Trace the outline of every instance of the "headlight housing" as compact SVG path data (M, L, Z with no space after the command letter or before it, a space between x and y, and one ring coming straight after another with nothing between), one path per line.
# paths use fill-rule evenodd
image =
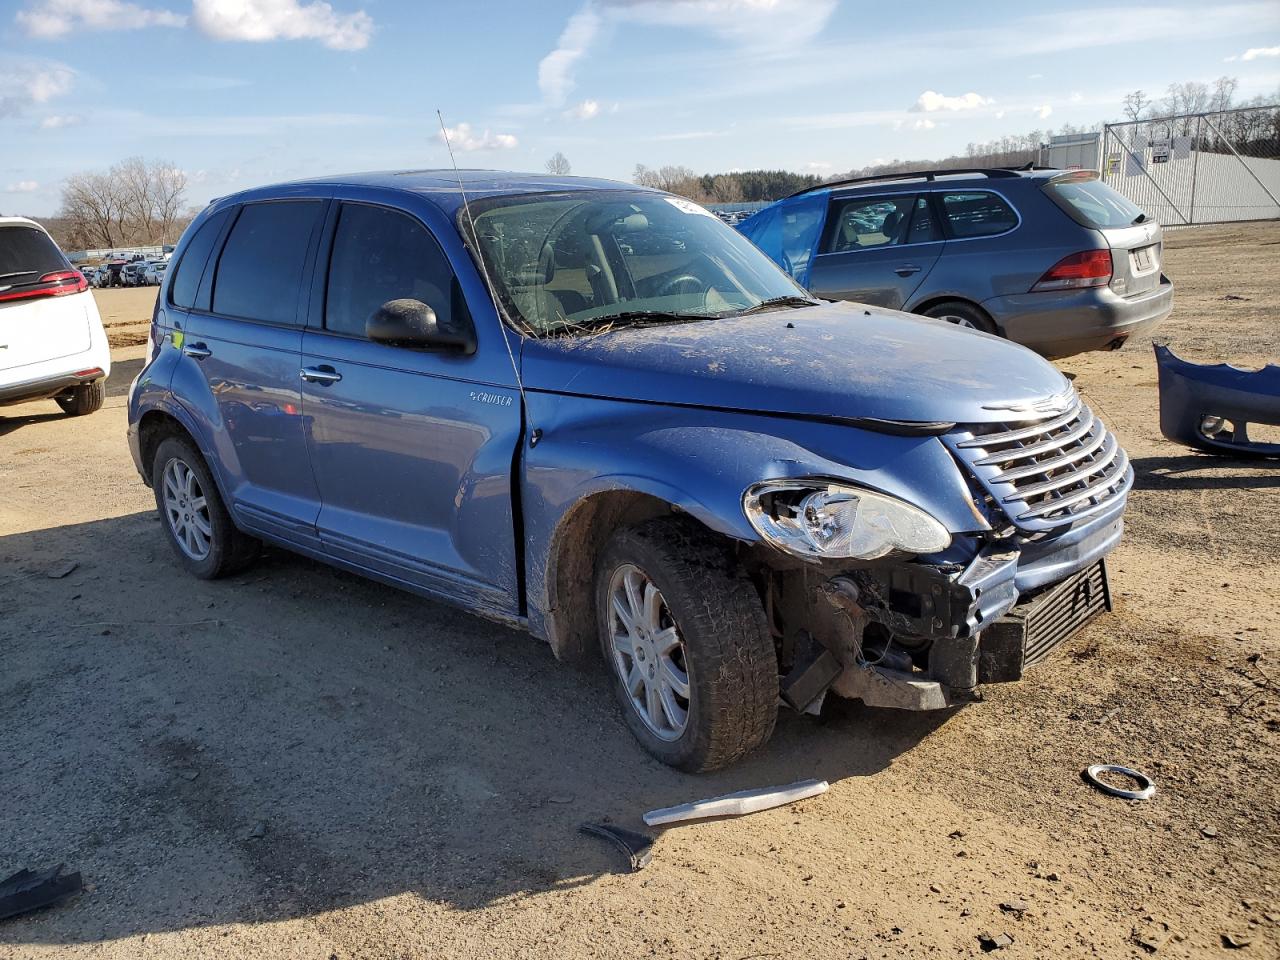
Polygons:
M789 554L808 559L876 559L894 552L925 555L946 549L952 541L949 532L931 515L894 497L855 486L815 479L765 481L751 486L743 495L743 509L754 528L768 543Z

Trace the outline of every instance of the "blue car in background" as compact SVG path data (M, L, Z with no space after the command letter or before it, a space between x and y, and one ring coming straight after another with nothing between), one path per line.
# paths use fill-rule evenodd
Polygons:
M1138 208L1089 171L998 168L907 173L840 181L804 190L756 213L737 227L808 290L823 299L848 300L926 315L1009 338L1053 359L1092 350L1117 349L1133 336L1149 332L1172 311L1173 285L1162 273L1162 230Z
M904 709L935 709L973 700L979 683L1012 680L1108 605L1104 557L1117 544L1132 473L1123 451L1059 372L1028 350L1000 339L890 310L814 300L751 243L696 204L661 192L598 180L482 172L408 172L348 176L264 187L214 201L188 227L161 282L147 362L130 389L128 443L179 565L206 579L243 570L267 542L530 632L567 660L598 650L608 666L627 727L653 756L687 771L727 765L770 738L780 697L795 710L817 711L828 692Z

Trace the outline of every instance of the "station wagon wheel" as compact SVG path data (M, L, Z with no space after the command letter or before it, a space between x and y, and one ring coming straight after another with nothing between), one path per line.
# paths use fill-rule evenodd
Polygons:
M961 301L947 301L933 306L922 312L925 316L946 321L967 328L995 335L997 330L990 317L978 307Z
M222 501L208 466L194 446L184 437L171 436L159 444L152 460L151 471L152 486L164 530L178 560L192 574L203 579L211 579L237 572L252 563L260 553L260 542L237 529Z
M777 713L778 681L777 655L758 591L736 567L725 543L685 518L663 518L615 531L598 558L595 579L597 628L625 724L643 747L662 762L690 772L722 768L765 742L772 733Z
M687 727L690 693L685 645L660 590L646 574L633 564L624 564L615 569L609 585L611 622L610 629L613 665L641 719L654 735L665 741L677 740Z

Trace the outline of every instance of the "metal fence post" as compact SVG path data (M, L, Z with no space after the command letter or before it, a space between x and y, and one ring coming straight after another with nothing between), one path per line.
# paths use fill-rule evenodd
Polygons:
M1191 223L1195 223L1195 201L1199 160L1202 116L1197 116L1196 131L1191 145L1193 153L1193 167L1192 174L1189 219Z

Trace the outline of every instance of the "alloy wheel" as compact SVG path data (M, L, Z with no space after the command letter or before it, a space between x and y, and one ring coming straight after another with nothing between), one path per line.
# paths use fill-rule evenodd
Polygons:
M175 540L182 551L193 560L202 561L210 554L213 538L212 525L206 498L196 473L183 460L175 458L169 461L164 470L162 493L166 519Z

